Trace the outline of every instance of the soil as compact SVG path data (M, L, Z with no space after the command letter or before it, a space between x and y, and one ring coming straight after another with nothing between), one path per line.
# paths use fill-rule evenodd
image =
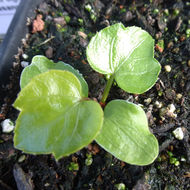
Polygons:
M85 51L89 41L94 34L101 29L114 23L121 22L126 26L138 26L149 32L155 40L155 57L163 67L155 86L146 93L139 95L127 94L115 85L112 88L107 101L118 98L128 100L137 104L141 104L147 114L150 129L158 139L160 147L160 154L156 161L151 165L142 167L127 164L120 161L105 151L94 142L78 152L68 157L63 158L57 162L51 155L29 155L15 149L13 145L13 132L7 134L0 131L0 189L5 190L27 189L46 190L96 189L98 190L125 189L144 190L142 189L168 190L172 189L181 190L185 190L190 189L190 77L190 34L189 30L190 26L190 1L184 0L163 1L163 0L138 1L116 0L80 0L76 1L72 0L46 0L36 10L36 17L40 17L45 24L37 29L32 26L35 18L31 18L27 25L31 31L23 41L13 66L10 84L3 88L2 92L6 95L0 99L1 106L0 121L9 118L15 123L18 113L12 106L19 90L19 80L20 74L23 68L20 63L23 61L31 62L32 57L36 55L45 55L56 62L60 60L70 64L81 72L87 81L90 90L89 95L90 98L95 98L100 101L106 82L104 76L93 71L90 67L87 61ZM172 132L178 127L182 128L184 135L182 141L175 138ZM93 11L90 13L85 9L86 5L90 5ZM177 109L173 112L169 110L171 103ZM90 155L92 156L92 160L87 159Z

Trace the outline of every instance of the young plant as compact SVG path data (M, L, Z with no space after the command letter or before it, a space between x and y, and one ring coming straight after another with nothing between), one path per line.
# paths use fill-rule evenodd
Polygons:
M87 99L88 93L88 85L80 74L70 66L62 62L56 64L49 60L43 56L34 57L30 66L24 69L21 76L21 91L14 104L17 109L21 111L16 123L14 142L15 147L24 151L24 152L36 154L44 154L53 153L56 159L66 156L77 151L91 142L97 135L102 127L103 119L103 112L100 105L97 102Z
M21 91L13 106L21 111L16 123L14 142L15 147L28 153L37 154L47 154L52 153L56 159L66 156L79 150L94 140L106 150L119 159L128 163L138 165L146 165L152 163L158 155L158 143L156 138L149 130L146 116L142 108L130 102L123 100L113 100L106 105L104 112L98 102L88 99L88 86L81 74L70 66L62 62L55 63L42 56L35 56L32 61L32 64L24 69L21 76ZM160 64L154 58L154 41L148 33L140 28L136 27L129 27L125 28L120 22L102 30L93 37L90 42L87 49L87 59L92 68L96 71L110 76L104 91L101 102L105 104L108 95L114 79L120 88L130 93L140 94L146 91L154 85L160 71Z

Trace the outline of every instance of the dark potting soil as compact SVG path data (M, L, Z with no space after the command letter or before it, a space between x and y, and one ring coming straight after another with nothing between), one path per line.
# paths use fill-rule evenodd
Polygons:
M101 29L114 23L121 22L126 26L130 26L134 25L139 26L149 32L155 40L155 58L160 61L162 68L159 78L155 86L146 93L139 95L127 94L115 85L112 87L108 101L117 98L128 100L137 104L141 104L147 114L150 130L155 134L159 141L160 149L160 154L157 160L153 164L143 167L129 165L118 160L110 154L105 151L94 142L87 147L76 153L68 157L63 158L57 162L51 155L42 155L38 156L25 154L13 148L13 133L6 134L0 131L0 189L5 190L26 189L65 190L78 189L82 190L89 189L105 190L118 189L132 189L139 190L144 189L167 190L171 189L182 190L190 189L190 143L189 139L190 127L190 61L189 57L190 53L190 1L184 0L163 1L163 0L142 1L112 0L80 0L76 1L72 0L65 1L51 0L46 0L36 10L36 15L42 15L42 19L45 23L45 27L42 31L34 32L33 27L34 18L30 19L26 27L30 27L30 32L23 41L23 45L19 51L15 61L10 79L11 83L2 89L6 97L1 97L1 110L0 117L1 121L9 117L14 123L19 113L11 106L15 99L19 90L19 79L22 68L20 64L23 61L30 62L33 56L38 55L45 55L56 62L61 60L71 65L82 73L90 88L89 97L100 100L106 83L106 80L104 76L93 71L90 67L86 59L85 51L89 41L94 34ZM177 140L171 132L179 127L183 129L184 136L183 140ZM89 12L85 6L90 5L92 11ZM172 103L176 110L170 110ZM125 188L121 187L123 184Z

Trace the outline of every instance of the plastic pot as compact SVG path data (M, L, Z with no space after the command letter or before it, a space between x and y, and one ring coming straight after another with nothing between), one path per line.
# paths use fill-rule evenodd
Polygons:
M16 55L18 51L18 47L22 46L21 45L21 41L26 35L28 31L28 27L26 27L27 18L35 15L34 9L35 11L36 6L42 2L42 0L21 0L20 4L17 9L13 19L10 25L7 33L0 47L0 86L8 84L12 66L14 61L14 55Z

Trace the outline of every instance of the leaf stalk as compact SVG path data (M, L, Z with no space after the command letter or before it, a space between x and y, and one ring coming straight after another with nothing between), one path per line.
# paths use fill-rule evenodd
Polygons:
M104 104L105 103L107 98L112 85L114 80L114 76L115 78L114 74L112 75L111 75L107 83L103 93L102 98L100 102Z

